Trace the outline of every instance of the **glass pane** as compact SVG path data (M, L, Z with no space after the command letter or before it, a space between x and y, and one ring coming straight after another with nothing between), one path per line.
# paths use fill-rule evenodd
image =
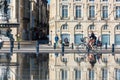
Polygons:
M89 80L94 80L94 70L89 70Z
M81 78L81 71L79 70L75 70L75 80L80 80Z
M115 34L115 45L120 45L120 34Z
M68 34L61 34L62 41L63 43L66 38L68 39L68 43L70 40L70 35Z
M103 6L102 9L102 17L104 18L108 18L108 6Z
M75 36L74 40L75 38L74 42L75 40L75 44L80 44L81 42L81 40L79 39L83 38L83 34L75 34L74 38Z
M68 6L67 5L63 5L62 8L62 16L63 18L67 18L68 16Z
M81 18L81 6L76 6L76 18Z
M110 46L110 35L108 34L102 34L102 43L104 46L106 42L108 46L109 44Z
M95 16L95 12L94 8L96 8L94 6L90 6L89 9L89 16L90 18L94 18Z

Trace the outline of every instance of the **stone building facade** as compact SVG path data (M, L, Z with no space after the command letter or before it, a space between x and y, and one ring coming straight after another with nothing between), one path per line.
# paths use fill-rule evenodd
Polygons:
M106 42L109 49L112 45L113 44L115 44L115 47L118 48L120 47L120 40L118 39L120 36L120 25L119 21L120 17L119 11L120 13L120 0L51 0L50 5L50 13L49 26L50 26L49 30L50 36L50 41L52 42L52 46L55 43L54 38L56 34L58 35L60 40L64 43L65 38L67 38L69 42L69 46L67 47L71 47L72 42L73 43L75 47L76 46L80 44L80 38L87 37L89 37L91 31L93 31L97 37L98 38L99 37L102 42L104 48ZM115 54L114 56L110 54L102 54L102 59L100 60L100 64L98 61L95 65L94 68L91 68L91 66L87 58L85 60L81 61L81 59L82 55L78 55L77 53L74 53L70 54L66 54L63 56L59 55L56 58L54 54L50 54L49 57L50 80L119 80L120 68L119 63L120 65L120 55ZM59 45L60 46L61 46L60 42Z
M20 26L19 31L20 37L22 41L33 41L33 42L37 40L40 40L41 34L41 33L45 30L43 29L48 30L46 29L48 25L47 10L47 0L19 0L18 4L20 4L19 11L20 9L19 17L20 15ZM48 63L48 55L41 54L41 55L36 56L36 54L31 54L27 53L29 54L19 54L18 57L18 61L19 65L17 73L18 75L17 79L18 77L18 79L27 80L33 80L37 79L38 80L47 79L48 77L48 65L47 67ZM45 33L47 33L46 30ZM34 44L36 44L35 42Z

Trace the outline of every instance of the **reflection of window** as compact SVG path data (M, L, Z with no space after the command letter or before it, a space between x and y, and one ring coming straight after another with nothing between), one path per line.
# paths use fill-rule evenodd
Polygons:
M61 80L67 80L67 70L61 70Z
M102 80L109 80L107 79L108 75L108 72L106 68L102 69Z
M115 69L115 80L120 80L120 69Z
M75 80L81 80L81 71L77 69L75 69Z
M89 80L94 80L94 70L91 70L90 68L89 73Z
M95 7L93 6L89 6L89 18L94 18L95 16Z
M102 9L102 18L108 18L108 6L103 6Z
M103 30L107 30L108 29L108 25L104 25L103 28Z
M116 6L116 16L115 14L116 18L120 18L120 6Z
M68 5L62 5L62 18L67 18L68 16Z
M76 6L76 18L81 18L81 6Z

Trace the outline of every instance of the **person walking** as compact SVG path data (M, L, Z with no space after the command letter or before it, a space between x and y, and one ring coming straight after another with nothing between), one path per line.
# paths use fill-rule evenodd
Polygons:
M56 48L58 45L59 38L57 34L56 34L55 38Z

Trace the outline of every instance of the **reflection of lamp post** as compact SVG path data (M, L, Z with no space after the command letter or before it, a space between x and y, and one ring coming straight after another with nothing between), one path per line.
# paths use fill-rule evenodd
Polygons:
M51 46L52 44L52 29L51 31Z

